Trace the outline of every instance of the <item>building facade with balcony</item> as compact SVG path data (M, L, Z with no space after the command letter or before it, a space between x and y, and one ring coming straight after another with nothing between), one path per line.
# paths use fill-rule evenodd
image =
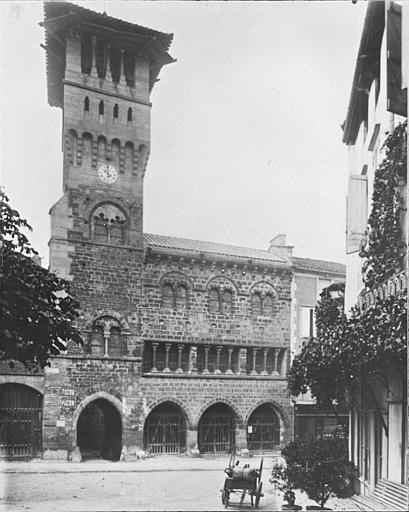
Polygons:
M397 132L407 118L407 72L409 66L407 37L403 37L408 23L407 11L397 2L369 1L354 76L347 117L344 126L343 142L348 146L349 160L346 239L347 259L345 307L347 314L356 304L361 314L379 305L381 301L390 297L397 301L407 293L407 215L406 164L399 167L399 162L394 162L396 197L394 208L399 213L398 220L403 256L395 261L390 268L384 268L385 279L380 279L372 272L372 281L366 280L365 258L359 257L369 254L368 237L373 226L368 230L368 220L376 214L374 202L380 200L374 194L381 178L377 171L387 155L384 143L388 135ZM368 374L361 374L360 391L355 398L350 418L350 454L358 469L359 476L356 482L356 491L363 497L361 502L371 509L407 510L407 459L407 413L406 376L390 361L385 360ZM388 189L384 188L384 201L387 201ZM406 153L406 142L402 147L401 156Z

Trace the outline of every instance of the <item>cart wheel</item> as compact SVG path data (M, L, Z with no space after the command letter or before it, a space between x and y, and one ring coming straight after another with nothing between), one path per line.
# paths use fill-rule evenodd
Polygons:
M260 482L258 486L256 495L255 500L255 509L257 509L259 505L260 500L262 495L262 482Z
M227 508L229 503L229 492L225 487L222 492L222 504L223 504L225 508Z

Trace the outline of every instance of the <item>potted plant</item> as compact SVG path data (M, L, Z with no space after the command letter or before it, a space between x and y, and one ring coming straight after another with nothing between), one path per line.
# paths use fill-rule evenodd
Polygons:
M324 506L331 496L342 497L351 484L351 475L354 470L353 464L348 461L348 451L346 439L330 438L305 441L300 440L289 443L282 451L282 455L286 461L287 477L294 488L298 488L305 492L310 500L316 501L318 505L306 506L307 510L331 510Z
M288 468L283 464L276 463L273 467L271 474L270 482L278 489L284 493L283 498L286 503L281 505L281 510L300 510L303 508L300 506L295 504L295 495L288 472Z

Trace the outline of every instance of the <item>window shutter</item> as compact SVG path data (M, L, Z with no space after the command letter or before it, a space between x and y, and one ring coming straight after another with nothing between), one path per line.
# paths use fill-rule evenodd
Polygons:
M367 225L368 194L367 185L367 177L364 175L350 175L349 177L347 203L347 214L346 237L346 253L349 254L359 251L361 241Z

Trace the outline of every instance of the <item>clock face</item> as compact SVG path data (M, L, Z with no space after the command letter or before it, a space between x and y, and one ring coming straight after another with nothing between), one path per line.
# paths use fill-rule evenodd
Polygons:
M109 164L104 164L99 167L98 174L101 181L108 184L112 184L116 182L118 178L118 174L116 168L113 166Z

